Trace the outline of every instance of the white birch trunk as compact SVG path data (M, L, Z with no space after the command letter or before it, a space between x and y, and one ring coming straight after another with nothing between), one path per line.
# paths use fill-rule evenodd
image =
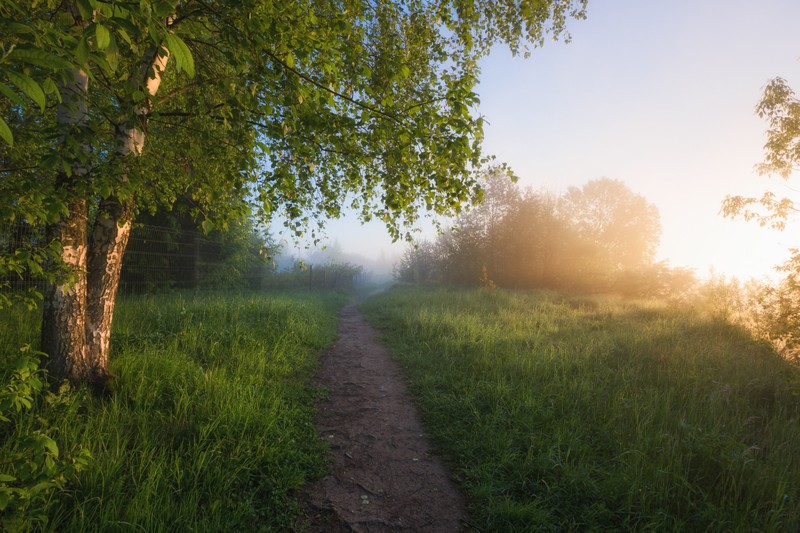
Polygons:
M57 176L57 186L72 199L67 201L68 215L58 222L49 226L46 231L48 239L54 239L61 243L61 260L73 273L74 279L67 283L51 286L46 290L41 339L41 349L49 355L46 365L53 380L58 381L68 378L74 381L79 380L88 370L87 350L85 334L85 324L87 289L86 275L87 265L87 221L88 211L87 202L78 189L86 178L86 168L76 163L71 166L71 175L63 171ZM65 137L84 128L88 121L86 100L88 88L88 74L82 70L75 70L71 80L62 87L62 102L57 109L57 120Z
M121 199L113 195L101 202L91 235L88 265L88 285L86 331L88 358L92 363L92 380L96 382L107 382L111 328L124 253L129 239L134 212L134 198ZM116 156L122 158L141 156L146 136L145 132L147 105L136 110L136 119L134 123L125 125L118 130ZM152 61L143 65L142 84L150 97L155 96L161 83L163 73L169 59L169 52L162 48L161 53L155 52ZM127 180L127 176L122 176L121 180Z

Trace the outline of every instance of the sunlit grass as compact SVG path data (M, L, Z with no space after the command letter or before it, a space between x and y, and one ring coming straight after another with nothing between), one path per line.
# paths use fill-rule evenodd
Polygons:
M800 461L800 375L765 345L753 342L741 329L656 303L631 303L564 297L556 294L402 289L374 298L362 306L374 323L382 328L393 352L405 368L435 443L453 468L469 499L471 519L480 529L501 531L623 529L702 531L756 530L791 531L800 528Z
M82 446L88 448L93 458L88 468L48 505L49 529L64 531L201 531L286 530L292 527L299 511L295 493L302 485L325 470L324 454L312 423L313 391L307 385L320 351L332 343L336 328L336 312L345 299L335 294L270 296L263 294L193 294L121 298L112 335L112 371L115 375L115 391L111 399L94 399L83 393L69 393L52 405L41 404L35 411L66 455ZM20 342L36 342L35 316L24 320L4 315L3 349L14 351Z

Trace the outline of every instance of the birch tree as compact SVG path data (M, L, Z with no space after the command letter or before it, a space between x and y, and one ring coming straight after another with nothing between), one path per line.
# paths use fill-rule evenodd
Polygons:
M379 218L397 239L424 213L453 214L479 194L478 172L487 159L481 149L483 119L476 115L478 62L497 43L506 43L514 53L526 53L549 37L564 38L568 19L584 17L586 0L419 1L307 0L296 2L257 0L136 0L38 0L24 6L15 0L0 0L3 34L0 43L0 154L3 221L21 217L47 225L47 243L69 275L59 276L46 296L42 346L49 355L51 375L106 390L110 331L122 257L136 212L185 200L206 231L251 211L266 220L281 211L292 231L304 232L314 220L338 216L346 204L364 219ZM23 259L35 268L41 261L28 255Z

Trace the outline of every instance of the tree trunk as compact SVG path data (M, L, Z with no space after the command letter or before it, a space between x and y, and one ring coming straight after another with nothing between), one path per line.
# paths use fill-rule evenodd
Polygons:
M117 290L119 285L123 256L130 236L134 207L133 199L121 201L114 197L110 197L101 203L91 236L88 261L86 322L87 358L92 364L83 380L98 391L106 390L109 375L108 368L111 328Z
M86 238L87 224L87 205L85 199L75 202L69 206L69 214L66 218L47 228L47 239L60 241L62 247L61 260L72 272L75 278L66 282L48 287L45 298L41 340L41 350L50 355L45 364L51 379L58 382L68 377L71 381L79 381L90 365L87 356L85 329L85 317L87 293L86 280L87 242Z
M123 259L130 235L134 213L134 199L130 197L123 199L113 195L101 201L90 239L88 263L88 287L85 328L87 344L87 358L91 363L88 374L82 377L81 382L87 383L97 392L104 392L108 389L110 340L116 296L118 290ZM147 106L136 109L134 121L119 128L117 134L117 149L115 156L121 159L141 156L145 140ZM160 53L154 52L151 59L143 68L143 78L133 82L142 84L151 96L156 95L169 55L165 49ZM119 178L121 184L127 182L128 176L124 174Z
M72 274L69 279L48 287L46 291L41 337L41 350L50 355L46 365L52 380L57 381L69 378L73 381L79 380L88 366L85 333L87 238L88 203L80 190L87 175L87 170L80 162L79 153L70 155L71 172L62 171L57 177L56 186L66 195L68 212L65 218L45 228L48 240L57 240L62 246L61 259ZM67 146L67 136L77 136L79 148L88 153L89 148L80 141L88 121L87 108L88 74L79 68L73 72L72 79L64 84L61 91L62 101L57 110L57 120L63 134L63 145ZM66 148L65 153L70 154Z
M67 377L75 385L88 384L96 394L108 391L110 336L117 290L119 285L122 261L129 238L134 211L134 198L121 199L113 195L101 201L91 234L87 236L88 214L88 199L84 198L70 205L69 214L64 220L48 228L48 234L62 243L62 260L78 274L77 282L51 287L47 292L42 330L42 350L51 355L47 366L52 380L59 382ZM87 126L87 106L88 77L84 71L77 71L74 83L66 84L62 93L63 101L58 114L59 124L66 136ZM136 108L134 120L118 129L116 158L140 157L144 145L148 104ZM131 81L154 97L170 55L165 49L151 53L143 63L141 73ZM70 194L87 172L76 163L72 168L72 174L59 176L59 186ZM128 180L125 173L118 178L122 184ZM75 196L82 195L82 190L75 190Z

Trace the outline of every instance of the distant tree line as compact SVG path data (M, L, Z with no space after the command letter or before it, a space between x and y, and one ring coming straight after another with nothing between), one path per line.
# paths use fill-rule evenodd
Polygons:
M562 195L520 189L504 171L496 169L488 173L483 200L477 207L458 218L454 226L433 241L423 242L407 250L394 271L399 281L422 283L441 283L469 286L485 285L512 288L543 288L581 292L617 292L629 296L664 296L684 293L695 283L691 270L671 268L664 262L653 262L661 231L660 217L657 208L643 197L633 193L622 181L606 178L590 181L581 188L571 187Z

